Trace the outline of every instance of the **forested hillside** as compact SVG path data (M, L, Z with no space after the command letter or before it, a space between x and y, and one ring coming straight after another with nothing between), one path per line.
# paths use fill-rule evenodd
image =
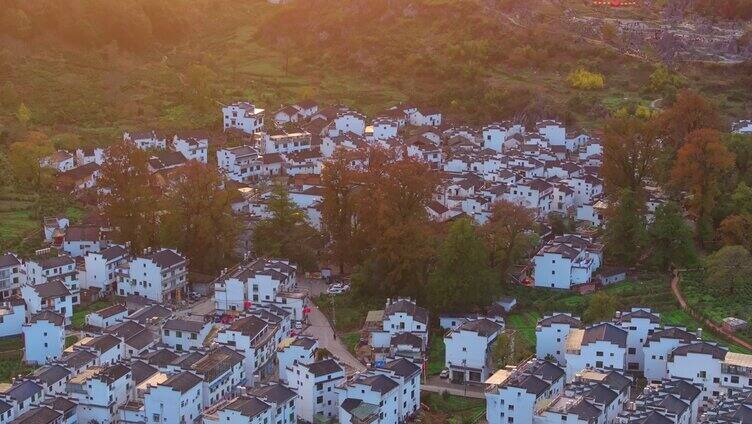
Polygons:
M650 62L625 55L596 40L583 39L562 26L563 5L549 0L521 1L513 0L309 0L276 6L260 0L231 4L215 0L6 0L0 14L0 122L4 141L12 138L21 104L29 116L28 125L46 130L51 137L67 137L97 145L115 139L124 128L218 128L217 103L248 97L268 108L302 97L347 104L371 114L395 102L408 101L440 107L449 118L474 123L514 117L530 120L555 116L571 124L594 128L611 112L623 107L649 106L657 98L670 99L678 86L693 88L709 96L730 119L749 114L751 66L684 65L669 73ZM594 74L603 83L592 87L580 79Z

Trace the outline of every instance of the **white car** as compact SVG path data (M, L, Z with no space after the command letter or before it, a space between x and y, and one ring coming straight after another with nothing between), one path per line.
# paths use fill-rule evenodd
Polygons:
M445 379L449 377L449 370L448 368L444 368L440 373L439 376L440 378Z
M345 292L346 290L344 287L337 284L335 284L327 289L327 293L330 294L341 294Z
M295 324L295 328L299 330L303 328L303 324L302 321L296 321Z

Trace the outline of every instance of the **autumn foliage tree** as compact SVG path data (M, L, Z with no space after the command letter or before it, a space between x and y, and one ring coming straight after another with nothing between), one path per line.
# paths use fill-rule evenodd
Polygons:
M712 214L719 188L719 178L734 165L734 159L722 142L719 131L711 129L701 129L689 133L685 142L678 152L676 160L671 174L674 184L688 191L691 195L689 203L690 209L697 218L696 229L699 241L707 241L712 234L713 225Z
M532 211L524 206L503 200L494 204L491 209L491 215L489 219L483 226L481 230L484 236L491 258L490 263L500 271L501 281L504 282L510 270L522 257L534 240L533 228L535 223L535 218Z
M213 273L232 262L233 253L239 229L231 207L232 193L222 187L224 182L217 170L193 160L174 175L174 183L167 192L165 206L166 214L162 217L160 226L162 243L167 246L175 247L189 258L192 269L205 273Z
M322 171L323 200L322 205L322 223L329 240L329 250L332 260L339 266L340 272L344 272L345 265L355 265L358 255L358 250L355 246L355 238L357 231L357 222L355 218L358 183L358 173L351 167L349 153L344 150L337 150L331 159L326 164Z
M109 151L107 157L101 168L101 175L97 185L102 188L100 203L104 216L108 217L110 223L115 230L114 238L116 242L123 243L130 242L130 251L135 254L140 253L144 248L156 245L158 241L159 214L161 207L159 191L156 180L150 171L148 165L148 154L132 145L123 143L113 146Z
M675 103L658 117L660 131L663 138L674 151L678 151L687 139L690 133L702 129L721 129L721 120L717 108L708 100L696 92L688 90L683 90L678 95Z

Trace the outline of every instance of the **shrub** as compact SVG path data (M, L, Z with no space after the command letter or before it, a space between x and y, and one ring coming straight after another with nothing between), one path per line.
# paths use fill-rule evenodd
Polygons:
M602 74L588 71L582 67L569 74L567 79L571 87L584 90L598 90L604 88L605 84L605 78Z

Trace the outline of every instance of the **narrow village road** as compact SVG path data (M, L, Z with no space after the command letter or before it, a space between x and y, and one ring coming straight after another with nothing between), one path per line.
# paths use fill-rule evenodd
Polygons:
M325 348L342 362L357 372L365 371L366 367L351 354L339 339L334 339L334 332L330 323L324 314L315 305L311 303L310 307L311 311L308 315L309 326L303 332L304 335L316 338L320 347Z

